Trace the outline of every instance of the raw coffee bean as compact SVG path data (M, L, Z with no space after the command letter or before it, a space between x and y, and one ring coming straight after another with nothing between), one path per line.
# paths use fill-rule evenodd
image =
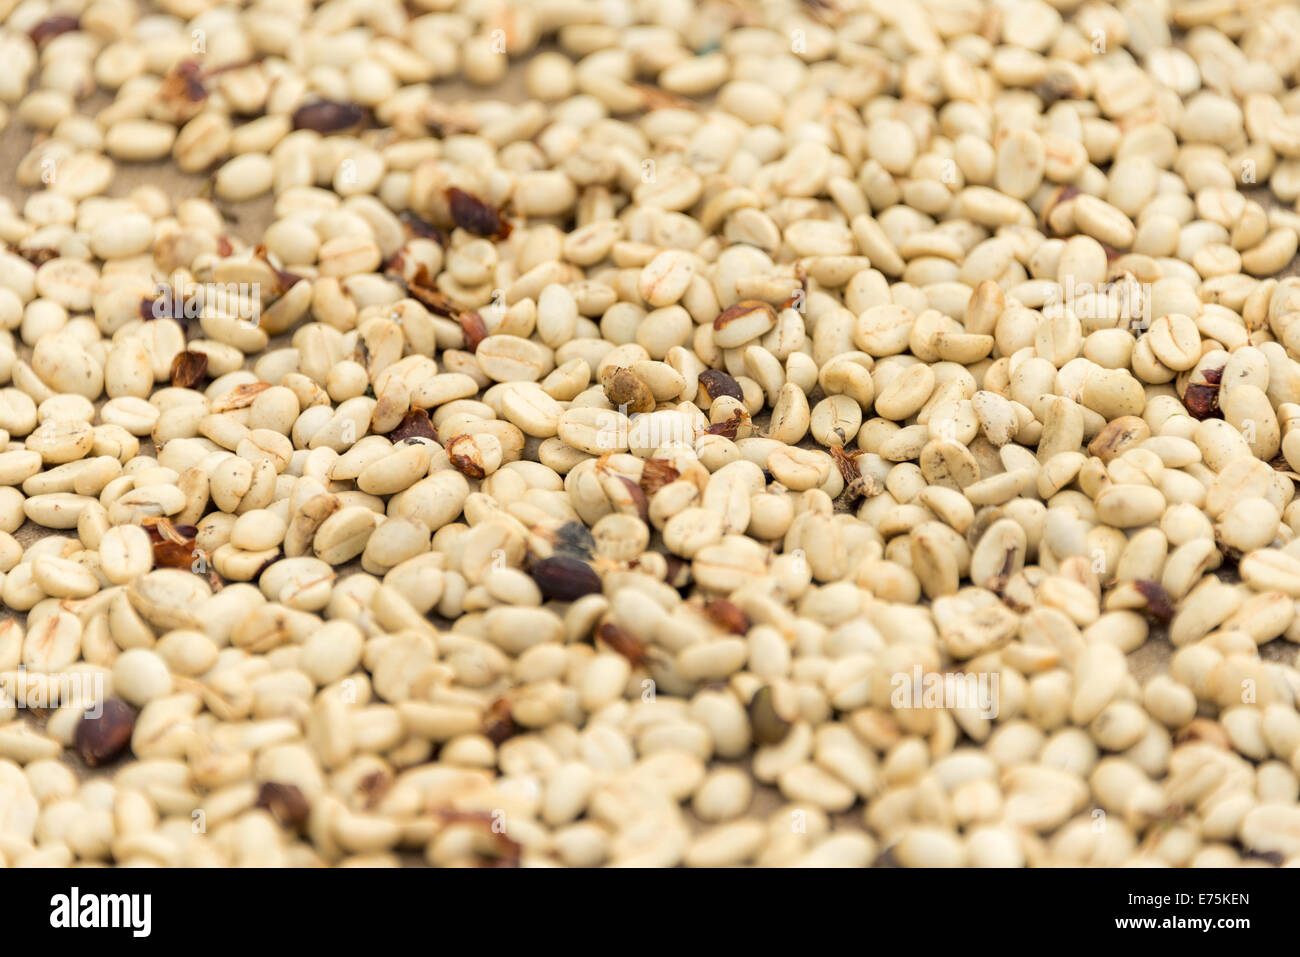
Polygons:
M28 35L38 48L42 47L52 39L63 34L81 29L81 23L78 17L71 15L54 15L41 20L28 30Z
M172 361L170 372L171 385L180 388L192 388L205 379L208 363L208 356L203 353L186 350L176 354Z
M643 381L628 368L618 368L610 371L602 380L604 393L611 405L626 413L637 413L653 411L656 404L653 394Z
M780 744L790 733L793 723L778 712L774 700L773 692L771 686L762 686L755 693L748 706L749 718L754 737L759 744L771 746Z
M97 767L110 763L124 753L130 746L136 722L136 712L120 699L110 698L102 702L98 709L92 708L86 712L76 726L74 744L78 754L88 767Z
M777 315L775 310L769 303L753 300L743 300L722 311L713 321L713 339L716 345L723 348L734 348L765 334L776 324Z
M699 383L711 402L723 396L727 396L740 402L744 402L744 395L739 383L731 376L722 370L706 369L699 374Z
M555 555L534 562L531 568L532 578L546 599L561 601L575 601L586 595L599 593L603 590L600 577L592 567L582 560L564 555Z
M321 133L334 133L355 128L365 120L365 109L358 104L325 99L319 99L304 104L293 111L292 120L294 129L306 129Z
M267 781L262 784L258 792L255 806L267 810L281 827L290 830L297 830L303 827L307 820L310 812L310 807L303 793L296 785Z

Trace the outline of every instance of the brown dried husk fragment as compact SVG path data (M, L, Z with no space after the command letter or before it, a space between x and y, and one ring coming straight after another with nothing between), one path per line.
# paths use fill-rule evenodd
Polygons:
M472 353L476 352L478 347L487 336L486 326L480 314L476 311L462 313L457 317L464 337L466 350Z
M337 133L355 129L365 122L365 108L355 103L322 98L301 105L294 112L292 116L294 130L306 129L325 134Z
M638 517L644 522L649 524L648 505L648 500L647 496L638 483L623 475L617 475L619 479L627 490L637 511Z
M432 223L410 210L403 210L396 215L405 228L408 235L415 238L432 239L445 249L448 243L448 239L444 232ZM401 255L395 254L394 259Z
M358 792L364 796L363 807L366 811L372 811L377 808L391 789L394 783L394 778L392 774L386 771L376 770L364 776L359 783Z
M155 542L153 546L154 564L156 568L190 569L193 565L198 554L193 540L185 544L168 541Z
M200 64L195 60L185 60L178 63L167 73L158 89L157 97L160 103L167 111L171 120L181 122L186 121L199 113L208 99L209 94L203 79L203 74Z
M274 274L275 280L274 294L277 298L285 293L296 284L301 281L303 277L290 271L281 269L272 262L266 244L258 244L253 251L253 256L266 264Z
M81 25L79 17L72 15L60 14L47 17L36 23L28 32L28 36L39 49L54 38L68 32L79 30Z
M486 858L479 857L479 866L493 868L512 868L520 866L522 845L508 836L504 831L499 829L502 818L499 813L482 810L460 810L453 808L440 808L433 813L447 825L454 824L472 824L482 827L492 835L496 848L496 853Z
M522 729L513 721L511 703L506 697L498 697L489 706L484 716L482 733L495 745L499 745L516 734Z
M687 97L672 93L652 84L640 83L633 83L632 86L639 91L643 98L643 108L650 111L665 109L684 110L698 112L701 108L700 104Z
M1290 464L1281 452L1267 463L1273 470L1295 481L1300 481L1300 474L1293 471Z
M742 410L736 409L729 418L721 422L712 424L703 430L705 434L720 435L731 440L735 440L740 428L745 422L748 417Z
M655 458L645 460L639 482L639 486L647 497L651 497L662 488L681 477L679 471L665 459Z
M409 439L418 438L437 440L436 432L433 427L427 410L420 408L413 408L405 414L399 423L388 435L389 439L395 444Z
M35 248L20 248L18 251L22 258L26 260L34 266L39 267L52 260L59 257L59 250L49 247L37 247Z
M733 602L725 598L714 598L707 601L704 606L704 614L712 623L723 630L733 634L742 635L746 634L749 628L749 621L743 611Z
M443 317L459 320L463 311L455 306L436 286L430 276L426 266L420 265L411 279L406 281L408 293L432 312Z
M605 622L597 628L596 637L613 651L623 656L635 667L645 663L649 657L649 650L643 642L626 629L612 622Z
M666 584L680 591L691 586L694 581L690 563L673 554L665 554L665 559L667 568L664 580Z
M560 553L533 561L530 570L531 577L545 599L572 602L591 594L599 594L602 590L602 581L595 569L584 559L567 554Z
M198 531L196 526L184 524L176 525L167 517L144 517L140 523L149 535L151 542L171 542L177 544L187 544L192 545Z
M206 376L208 357L205 353L187 350L176 354L171 364L170 371L170 380L173 387L190 389L203 381Z
M465 444L476 450L472 436L464 433L453 437L446 443L444 449L449 457L450 463L455 469L471 479L482 479L486 477L486 472L481 463L469 454L457 451L457 446Z
M452 219L456 226L478 236L498 240L503 240L509 237L513 228L499 209L474 194L455 186L446 187L445 194Z
M167 517L145 518L142 523L150 537L152 544L155 567L194 570L195 560L200 555L196 545L197 527L189 525L175 526Z
M1223 414L1219 407L1219 385L1193 383L1188 385L1183 397L1183 401L1190 415L1194 418L1201 421L1213 418L1223 419Z
M823 24L832 25L837 24L841 19L842 13L838 5L832 0L801 0L802 5L813 19Z
M842 446L832 445L828 449L846 485L860 482L862 477L856 460L858 453L847 453Z
M1134 580L1134 586L1147 603L1147 611L1154 618L1163 622L1169 622L1173 618L1175 611L1173 602L1171 597L1161 583L1152 580L1142 579Z
M1009 581L1013 573L1018 551L1013 548L1008 548L1005 553L1003 565L989 586L990 590L1006 602L1005 592Z
M290 830L298 830L306 823L310 810L308 802L300 789L296 785L267 781L261 785L255 806L268 811L281 827Z

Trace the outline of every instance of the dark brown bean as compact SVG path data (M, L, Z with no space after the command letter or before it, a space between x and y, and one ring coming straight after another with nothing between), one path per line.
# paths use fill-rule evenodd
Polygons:
M533 579L545 598L560 601L574 601L586 595L600 593L602 589L602 583L599 575L591 566L582 560L565 555L556 555L534 562L531 570Z
M470 478L477 479L484 479L487 473L478 455L478 450L472 435L465 433L450 438L445 445L445 450L453 467L458 471Z
M500 210L471 193L454 186L446 188L446 196L453 221L456 226L477 235L502 241L510 236L513 227L502 215Z
M74 745L77 752L87 766L98 767L113 761L129 748L137 714L126 702L116 698L105 700L97 716L93 710L87 711L78 724L74 733Z
M422 438L436 441L437 437L427 410L420 408L414 408L407 412L398 424L388 435L389 439L395 444L414 438Z
M186 350L176 354L171 364L170 377L172 386L182 388L192 388L203 380L206 376L208 357L205 353Z
M268 781L262 784L257 797L256 806L268 811L281 827L296 831L306 823L310 810L307 800L300 789L294 785Z
M195 60L185 60L176 64L165 77L159 89L158 99L179 118L187 119L198 113L208 96L208 91L203 81L200 64Z
M606 622L597 629L597 638L615 652L623 656L635 667L641 665L650 657L647 648L643 642L627 630L611 622Z
M734 440L738 434L740 428L749 417L742 409L735 409L728 419L708 426L705 430L706 434L718 435Z
M1147 611L1154 618L1163 622L1169 622L1174 617L1174 607L1171 597L1162 585L1158 582L1145 579L1134 580L1134 586L1147 602Z
M447 237L439 228L408 209L397 213L399 221L404 225L408 234L414 237L432 239L438 242L445 249L447 245ZM394 257L395 259L401 255L400 250Z
M322 133L337 133L360 126L366 117L364 107L354 103L336 101L322 98L301 105L293 112L293 129L307 129Z
M62 34L80 29L80 22L79 17L71 15L53 15L42 20L29 30L28 35L32 41L38 48L43 46L50 40Z
M484 716L483 734L495 744L499 745L522 730L513 720L511 704L507 698L499 697L492 702Z
M708 600L704 607L705 616L714 624L725 631L735 634L743 635L748 631L749 623L745 614L737 605L725 598L716 598Z
M1215 384L1207 384L1193 383L1188 385L1183 397L1183 401L1190 415L1197 420L1216 418L1223 419L1223 414L1219 407L1219 386Z
M196 543L197 527L188 525L176 526L166 517L151 517L143 520L142 524L148 533L153 546L154 566L160 568L192 569L197 556Z
M678 479L680 475L679 471L665 459L651 458L645 461L639 481L640 488L647 498L651 497L664 486Z
M712 402L722 396L728 396L740 402L744 401L743 390L734 377L722 370L707 369L699 374L698 381Z
M779 714L776 710L771 686L763 686L756 691L749 704L748 709L753 735L756 742L763 745L775 745L784 740L792 728L792 722Z
M472 353L476 352L479 345L487 336L487 331L485 323L477 311L460 313L458 319L465 341L465 349Z

